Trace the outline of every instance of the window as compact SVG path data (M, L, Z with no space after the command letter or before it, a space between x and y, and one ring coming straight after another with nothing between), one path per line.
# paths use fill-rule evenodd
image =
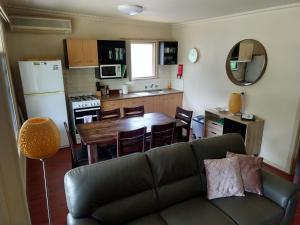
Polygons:
M157 46L156 42L131 42L130 45L130 62L131 76L131 80L144 79L155 78L157 77L156 68L157 61L156 58L156 50Z
M19 122L17 116L15 98L14 99L13 89L10 71L8 64L9 66L8 58L6 52L4 36L3 30L3 26L4 25L0 24L0 74L2 77L4 79L0 81L2 82L3 80L4 84L5 89L7 96L7 100L9 104L9 112L8 112L11 118L15 134L16 139L17 139L19 128Z

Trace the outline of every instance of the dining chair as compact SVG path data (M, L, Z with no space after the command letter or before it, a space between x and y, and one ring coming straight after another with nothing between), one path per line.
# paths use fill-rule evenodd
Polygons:
M151 129L150 144L150 148L153 148L166 145L169 145L173 143L174 133L176 125L176 122L173 122L169 123L156 125L152 125Z
M120 108L117 108L115 109L103 111L97 111L97 120L110 119L116 118L120 118L121 117L121 113Z
M176 110L175 118L177 121L177 123L175 131L175 136L176 142L187 142L189 141L190 133L190 129L193 112L193 111L186 110L180 107L177 107ZM185 134L183 134L183 131L185 131Z
M125 131L120 131L118 132L117 143L117 157L137 152L144 152L145 147L146 127L143 127L135 130Z
M69 127L66 121L64 124L68 139L71 151L72 167L73 168L75 168L83 165L87 165L88 163L88 155L86 147L82 145L77 147L73 140Z
M144 114L144 106L142 105L143 106L129 107L125 107L123 108L124 116L124 117L128 117L126 118L130 117L143 116Z
M111 144L99 145L98 143L97 147L98 155L98 159L101 160L105 160L109 159L117 157L116 156L117 148L116 144ZM115 109L103 111L97 111L97 120L115 119L120 118L121 118L121 113L120 108L117 108Z

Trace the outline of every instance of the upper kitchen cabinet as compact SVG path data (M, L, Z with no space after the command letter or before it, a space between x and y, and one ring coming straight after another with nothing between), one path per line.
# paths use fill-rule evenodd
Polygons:
M168 42L164 41L159 43L160 53L160 65L173 65L177 64L178 44L178 42Z
M125 41L105 40L98 40L98 48L99 64L102 65L117 64L126 65L126 48Z
M64 39L65 57L66 67L71 68L83 68L94 67L98 67L98 55L97 40L92 40L72 39L66 39L65 41Z

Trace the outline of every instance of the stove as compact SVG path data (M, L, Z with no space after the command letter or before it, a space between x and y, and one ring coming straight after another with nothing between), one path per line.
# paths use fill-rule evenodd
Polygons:
M77 109L89 107L100 106L100 99L99 99L94 95L80 95L78 96L70 96L69 98L72 105L73 109Z
M99 99L94 95L88 94L80 94L76 95L70 95L69 97L70 109L70 113L72 120L72 132L77 144L81 143L80 137L77 131L76 126L76 125L81 124L86 122L84 121L96 121L97 119L97 114L100 110L101 103Z

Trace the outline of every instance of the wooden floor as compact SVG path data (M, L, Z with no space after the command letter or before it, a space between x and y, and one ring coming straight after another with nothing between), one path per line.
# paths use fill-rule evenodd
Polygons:
M62 149L55 155L47 160L46 164L48 176L48 186L50 198L50 204L52 212L52 225L65 225L66 223L67 207L65 199L64 186L64 175L67 171L71 169L71 160L70 156L69 149ZM27 164L27 195L32 225L44 225L48 224L47 218L47 214L45 198L44 185L42 173L42 166L40 161L36 160L28 159Z
M49 159L47 161L48 183L50 195L50 203L52 211L52 225L66 225L66 220L67 208L65 198L63 178L65 173L71 168L71 161L70 156L69 149L64 149L59 151L56 155ZM47 225L47 214L45 200L42 172L41 161L28 159L27 166L27 194L30 213L31 217L32 225ZM299 205L296 214L295 220L293 225L300 225L300 203ZM285 178L292 181L292 178L271 168L266 168L270 171L276 173Z

